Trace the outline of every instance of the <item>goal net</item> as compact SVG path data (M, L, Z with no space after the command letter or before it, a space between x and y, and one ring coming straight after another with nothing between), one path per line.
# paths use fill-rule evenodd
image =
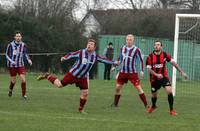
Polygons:
M185 71L189 78L187 81L183 80L178 71L177 73L175 68L173 68L172 83L173 91L174 95L177 94L181 94L181 96L198 96L200 93L200 14L177 14L176 17L175 33L174 44L174 58L183 70Z

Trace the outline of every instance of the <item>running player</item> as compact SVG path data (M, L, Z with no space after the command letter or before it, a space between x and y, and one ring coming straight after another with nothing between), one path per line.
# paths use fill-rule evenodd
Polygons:
M25 99L27 98L26 91L26 81L25 77L26 71L24 65L24 59L23 61L24 55L31 67L32 63L32 62L27 53L27 48L25 43L21 41L22 37L20 32L18 31L16 32L15 33L14 40L9 44L8 45L6 51L7 66L8 66L11 78L9 89L8 96L11 97L14 86L16 82L16 75L18 74L21 80L22 97Z
M93 66L96 61L109 64L117 64L117 62L112 61L102 57L96 54L95 50L96 46L96 44L95 40L91 39L89 39L87 43L87 47L86 49L82 49L78 51L71 53L70 53L63 57L61 57L61 62L68 60L72 58L76 58L76 63L64 77L62 80L57 79L56 77L48 73L41 75L37 78L39 80L46 79L56 86L56 87L61 88L69 84L76 84L76 86L80 88L81 92L80 99L79 113L84 113L84 106L87 100L88 95L89 83L89 72L90 70Z
M180 73L185 79L187 79L187 75L184 72L175 61L171 58L170 54L163 51L162 48L162 44L160 41L156 41L154 45L154 50L147 58L146 65L148 72L150 75L150 79L152 96L151 100L152 102L152 106L149 108L147 110L148 113L152 113L157 107L156 105L157 97L157 93L160 88L163 87L168 95L168 101L170 110L170 114L173 116L175 116L177 115L176 111L173 107L174 97L173 97L171 84L166 68L166 62L170 62Z
M143 75L144 67L143 60L140 49L134 45L134 37L132 34L128 34L126 37L126 43L120 50L120 52L118 60L119 62L122 66L120 71L118 75L117 76L116 88L115 91L114 102L112 105L112 106L117 107L121 96L121 90L124 84L128 82L128 80L132 83L137 90L139 94L139 96L143 103L146 109L147 105L147 102L146 97L141 86L140 81L138 77L138 73L137 66L138 62L140 65L140 74L143 78Z

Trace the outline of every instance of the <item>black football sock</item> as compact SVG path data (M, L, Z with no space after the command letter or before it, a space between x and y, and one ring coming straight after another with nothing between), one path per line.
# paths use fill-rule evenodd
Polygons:
M168 94L168 98L169 106L170 110L173 110L173 104L174 100L172 92L171 94Z
M152 103L152 107L155 108L156 107L157 97L152 97L151 99Z

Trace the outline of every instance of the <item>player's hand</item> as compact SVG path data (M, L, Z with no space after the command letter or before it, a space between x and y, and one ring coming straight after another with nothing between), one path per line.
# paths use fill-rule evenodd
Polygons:
M142 70L140 73L141 78L142 77L144 77L144 72Z
M62 63L65 59L65 57L61 57L61 61Z
M162 74L158 74L156 75L158 79L162 79L163 77L163 75Z
M184 72L180 72L181 76L186 80L188 79L188 77L186 73Z
M15 61L13 61L12 64L15 65L18 63Z
M115 61L114 64L115 66L119 66L120 62L119 61Z
M30 66L32 66L32 62L29 58L28 62Z
M116 67L112 67L111 70L111 72L114 72L116 69Z

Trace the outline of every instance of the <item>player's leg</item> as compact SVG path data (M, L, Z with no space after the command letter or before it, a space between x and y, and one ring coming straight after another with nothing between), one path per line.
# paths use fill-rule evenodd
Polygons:
M81 92L80 99L79 109L78 109L80 113L86 113L84 111L84 107L87 101L88 94L89 90L89 78L81 78L76 81L76 86L80 88Z
M121 90L125 82L126 84L127 81L126 76L122 73L118 73L116 77L117 81L116 82L116 86L115 90L114 101L112 105L112 106L117 107L118 107L119 102L121 95Z
M170 110L170 114L174 116L177 115L177 114L173 107L174 101L174 99L172 91L172 87L170 86L165 86L165 90L168 95L168 101Z
M17 73L15 68L9 68L10 78L10 82L8 96L11 97L12 96L12 92L16 83L16 77Z
M23 98L27 98L26 93L26 82L25 75L24 74L20 74L19 76L21 81L21 85L22 95Z
M156 104L157 100L157 90L153 90L155 91L152 91L152 95L151 100L152 103L151 108L150 106L147 110L147 113L151 113L157 108Z
M136 84L134 85L138 92L139 96L145 107L146 109L148 106L148 105L146 97L144 92L140 84L138 85Z
M143 103L145 107L146 109L148 105L146 97L144 92L140 83L140 81L138 77L138 74L136 73L132 74L129 74L128 78L137 90L140 98Z
M62 88L63 87L63 83L58 79L57 78L57 77L51 74L47 73L46 73L44 74L43 74L37 77L38 82L39 81L45 79L46 79L54 85L59 88Z
M162 84L161 81L154 81L152 82L151 83L151 95L152 93L151 100L152 104L150 108L147 109L147 112L150 113L154 112L154 110L158 107L156 106L157 98L158 90L160 89L162 85L160 84Z
M88 89L82 89L81 92L80 98L79 111L80 113L84 113L84 107L87 101L88 93Z
M114 101L113 105L116 107L118 107L119 102L121 95L121 90L123 86L122 84L117 83L116 85L115 92Z
M21 83L22 97L26 99L27 98L26 93L26 81L25 76L26 72L24 67L19 67L18 69L17 67L17 72L19 75L21 82Z
M11 76L11 78L9 88L8 96L11 97L12 96L12 92L16 83L16 76Z

